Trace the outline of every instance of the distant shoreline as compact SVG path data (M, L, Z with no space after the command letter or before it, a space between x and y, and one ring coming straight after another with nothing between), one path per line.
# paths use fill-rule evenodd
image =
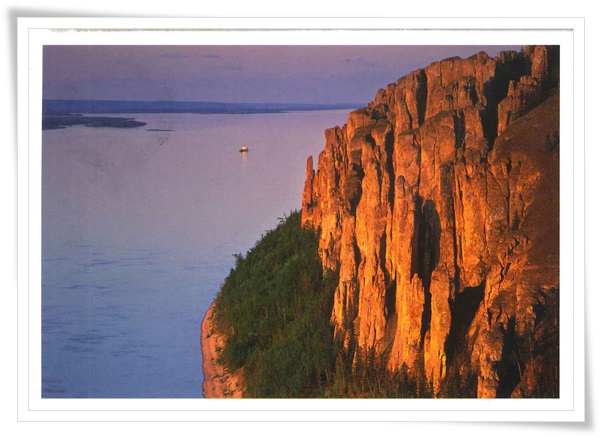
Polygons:
M136 120L132 117L117 117L109 115L136 114L181 114L232 115L272 114L337 110L353 110L363 106L359 104L280 104L258 103L226 103L204 102L167 102L119 101L86 100L43 100L42 130L48 130L63 129L70 126L81 125L86 127L133 128L147 125L147 123ZM170 131L167 129L147 129L147 131Z
M134 118L114 117L104 117L86 116L79 114L66 114L62 115L46 115L42 117L42 130L48 130L63 129L70 126L79 125L95 128L103 127L118 128L134 128L144 126L148 123L134 120Z
M216 114L261 114L328 110L357 109L364 106L364 103L316 104L276 103L235 103L201 102L163 101L120 101L98 100L43 100L43 115L50 116L68 115L77 113L94 114L116 114L169 113Z

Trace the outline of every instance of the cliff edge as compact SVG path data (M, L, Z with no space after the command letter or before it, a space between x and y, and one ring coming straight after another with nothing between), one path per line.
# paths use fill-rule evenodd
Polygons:
M215 329L214 320L215 303L213 301L202 322L201 332L201 345L203 357L203 366L204 380L202 385L204 398L243 398L243 393L244 381L242 368L232 374L219 360L219 355L224 346L226 341L226 337Z
M435 396L454 396L461 386L475 380L477 397L558 397L559 205L559 47L537 46L518 52L504 52L493 59L483 52L466 59L450 58L417 70L380 90L368 107L351 112L346 125L325 131L325 148L319 156L316 172L309 157L302 201L302 224L320 230L319 253L324 268L340 272L331 317L337 339L352 353L382 356L391 372L406 367L412 374L424 373Z
M206 397L481 397L532 397L555 398L559 396L559 179L560 153L559 50L553 46L534 46L519 52L504 52L493 58L482 52L467 59L449 58L413 72L380 90L368 106L350 113L346 125L325 130L325 146L314 169L313 157L308 157L301 215L295 213L262 238L246 257L240 256L201 325ZM221 332L214 329L218 319Z

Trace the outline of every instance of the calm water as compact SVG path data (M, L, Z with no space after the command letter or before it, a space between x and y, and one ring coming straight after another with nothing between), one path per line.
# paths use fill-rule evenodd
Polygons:
M136 397L189 398L201 397L202 360L199 342L201 320L234 262L233 253L245 253L265 231L276 226L279 217L300 206L307 155L316 155L324 148L323 129L346 122L348 110L301 113L242 115L142 114L134 116L149 125L134 129L72 127L43 132L42 323L42 397ZM245 156L237 151L243 144L251 149Z

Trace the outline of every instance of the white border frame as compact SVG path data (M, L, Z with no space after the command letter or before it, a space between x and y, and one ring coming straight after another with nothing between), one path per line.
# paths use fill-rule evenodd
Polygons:
M26 18L18 22L18 121L19 241L18 274L19 284L18 307L18 417L20 421L212 421L466 421L584 421L584 385L583 182L584 173L583 54L584 20L580 18L442 19L341 19L323 18L301 19L249 19L245 18L211 19L65 19ZM244 400L66 399L41 399L41 120L42 48L44 44L167 45L224 44L267 45L296 44L437 44L468 45L476 40L480 44L559 44L561 48L561 237L561 260L560 347L561 360L560 399L543 399L447 400L441 399L393 400Z

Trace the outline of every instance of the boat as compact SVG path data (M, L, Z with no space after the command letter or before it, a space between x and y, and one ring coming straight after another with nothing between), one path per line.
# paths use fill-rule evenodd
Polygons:
M244 146L242 147L241 147L239 151L243 153L246 152L248 152L249 148L248 150L248 147Z

